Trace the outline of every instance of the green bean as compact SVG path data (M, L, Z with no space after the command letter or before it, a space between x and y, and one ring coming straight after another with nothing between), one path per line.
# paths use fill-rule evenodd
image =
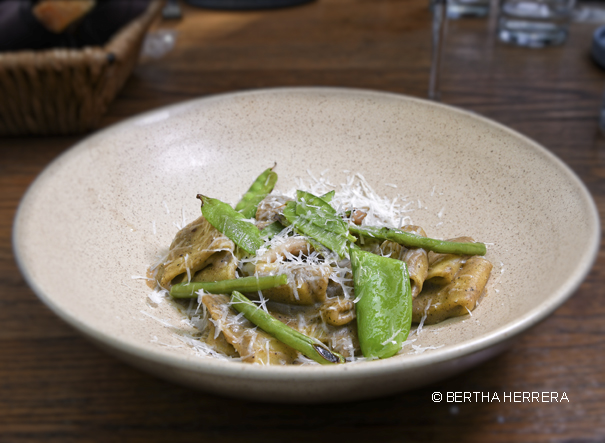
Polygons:
M281 275L259 277L253 276L213 282L195 282L174 284L169 292L172 298L193 298L197 297L196 292L202 290L209 293L220 294L229 294L234 291L249 292L256 292L287 284L288 279L286 274L279 274Z
M421 248L435 252L462 255L486 255L486 247L484 243L476 242L455 242L435 239L420 236L400 230L383 227L370 227L366 226L362 227L353 224L349 224L349 229L351 233L366 237L392 241L407 247L412 247Z
M321 364L326 364L342 363L346 362L343 356L331 350L319 340L309 337L289 327L258 307L243 295L236 291L231 295L232 307L238 311L243 313L247 319L272 336L289 346L297 350L307 357Z
M396 354L401 348L409 333L412 317L412 298L409 277L406 262L381 256L355 248L351 248L350 252L355 294L359 301L356 304L356 312L359 342L363 356L369 359L378 358L387 358Z
M238 246L249 254L254 254L264 244L259 229L253 224L247 221L244 215L236 211L229 205L217 199L211 198L198 194L196 197L202 201L202 214L210 224L234 242Z
M258 204L272 191L277 181L277 174L271 170L274 168L269 168L259 175L235 207L235 210L243 214L245 218L254 218L256 214Z

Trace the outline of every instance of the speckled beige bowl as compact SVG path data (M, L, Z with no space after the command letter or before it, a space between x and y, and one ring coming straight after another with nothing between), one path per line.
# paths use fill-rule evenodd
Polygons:
M501 351L512 339L547 316L573 293L586 275L596 255L600 236L598 215L589 193L570 169L542 147L515 132L476 115L442 105L394 94L344 89L301 88L252 91L200 99L141 115L91 136L55 160L32 185L21 204L15 221L14 245L20 268L37 295L59 316L103 348L139 368L186 385L232 396L279 401L304 402L335 401L373 397L416 387L450 376L481 362ZM404 349L404 353L390 359L329 367L263 367L200 357L177 337L186 327L170 302L152 303L145 282L132 276L143 276L158 253L169 245L180 224L198 217L200 206L195 194L202 192L234 203L260 171L276 162L280 190L294 188L296 178L324 173L334 183L341 183L349 173L361 173L381 195L407 195L412 219L434 237L469 235L490 245L487 256L495 265L488 292L472 315L424 328Z

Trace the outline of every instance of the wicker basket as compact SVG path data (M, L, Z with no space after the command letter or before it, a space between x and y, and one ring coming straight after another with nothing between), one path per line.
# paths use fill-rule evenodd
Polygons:
M103 47L89 47L81 49L55 49L40 51L21 51L0 53L0 136L15 135L44 135L81 133L95 128L132 71L137 61L145 33L162 7L161 0L153 0L144 14L136 18L124 27Z

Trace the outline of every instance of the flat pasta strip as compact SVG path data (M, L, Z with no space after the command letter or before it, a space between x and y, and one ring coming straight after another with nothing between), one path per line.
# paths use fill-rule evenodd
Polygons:
M424 324L433 324L438 323L448 318L460 316L469 314L476 306L477 301L483 292L489 278L492 267L492 263L480 256L472 256L463 264L450 283L446 285L438 285L427 282L422 292L413 302L412 323L420 323L425 314L426 316Z
M427 250L420 248L407 248L395 242L386 240L380 246L381 255L401 260L405 262L408 268L408 272L410 277L410 282L412 294L412 298L416 298L422 290L425 279L426 281L429 266ZM426 237L426 233L421 227L413 225L405 225L400 229L403 231L413 233L420 236Z
M429 262L429 266L426 279L434 283L444 285L450 283L468 258L468 256L464 256L452 254L447 254L435 253L431 251L428 255ZM474 240L470 237L460 237L448 240L454 242L473 242Z
M279 310L275 304L271 304L269 310L272 315L283 323L303 334L316 339L325 344L335 351L347 358L352 357L360 352L360 348L357 333L357 327L356 322L349 322L341 326L335 326L324 323L320 310L315 307L281 305Z
M288 275L289 284L268 289L263 291L263 295L268 299L275 302L292 304L297 305L312 305L325 300L330 276L332 271L330 265L301 265L296 263L280 262L258 264L256 267L256 275L261 276L284 274Z
M217 331L223 334L226 341L231 344L241 357L243 362L267 365L272 364L284 365L293 363L298 357L298 352L289 346L281 342L257 327L229 306L230 299L227 295L215 294L204 294L201 301L207 309L215 329L215 336Z
M238 262L234 255L231 251L221 251L213 254L208 258L203 269L202 269L195 274L191 280L193 282L213 282L233 279L237 278L237 272Z
M353 300L347 299L343 297L335 297L326 299L324 303L321 304L320 311L321 317L325 323L335 326L342 326L354 320L356 317L355 305Z
M305 238L295 237L287 240L283 243L269 250L260 257L255 267L255 275L260 276L283 274L288 275L289 284L269 289L263 291L263 295L268 299L275 302L299 305L312 305L318 302L323 302L326 298L326 294L332 269L329 265L322 265L302 264L298 261L287 261L292 257L301 258L314 252L313 246Z
M179 275L189 272L191 276L199 270L205 267L208 259L215 253L219 251L234 251L235 247L234 243L215 228L202 216L196 220L189 224L178 232L170 247L168 255L165 261L156 269L156 279L162 287L168 287L173 279Z
M203 337L203 341L207 344L213 349L217 351L230 357L235 358L239 357L238 353L235 349L226 339L223 333L217 330L212 322L208 322L207 328L205 331L206 333Z

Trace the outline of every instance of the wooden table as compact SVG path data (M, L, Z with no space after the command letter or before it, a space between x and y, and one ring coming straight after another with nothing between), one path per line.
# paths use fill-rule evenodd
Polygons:
M52 314L28 288L14 261L11 245L12 221L18 204L28 185L49 162L84 136L0 139L0 442L215 441L424 441L529 442L562 441L605 442L605 255L601 252L592 271L573 297L545 321L523 336L509 351L476 368L444 382L386 398L347 404L308 406L262 404L209 395L165 382L132 368L96 349ZM177 30L177 46L161 59L143 59L102 122L103 127L138 113L190 98L228 91L288 85L323 85L368 88L426 97L430 62L430 17L426 0L322 0L292 9L232 13L186 8L183 22L158 24L156 28ZM443 102L469 109L508 125L547 146L579 175L594 196L602 216L605 209L605 141L597 122L605 75L589 58L591 35L597 24L574 24L567 45L537 51L501 45L494 40L489 20L466 20L449 22L441 86ZM434 391L500 393L529 391L566 393L569 403L530 403L498 402L433 403L431 395Z

